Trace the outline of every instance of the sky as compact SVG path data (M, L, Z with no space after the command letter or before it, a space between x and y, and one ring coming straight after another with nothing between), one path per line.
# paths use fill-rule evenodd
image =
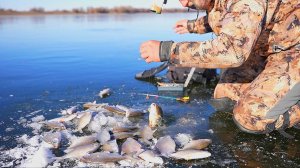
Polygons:
M84 8L89 7L107 7L111 8L117 6L129 6L141 8L150 8L151 4L152 4L152 0L0 0L0 8L8 9L21 10L27 10L34 7L42 7L46 9L46 10L65 9L70 9L82 7ZM167 5L166 8L181 8L180 4L178 0L169 0Z

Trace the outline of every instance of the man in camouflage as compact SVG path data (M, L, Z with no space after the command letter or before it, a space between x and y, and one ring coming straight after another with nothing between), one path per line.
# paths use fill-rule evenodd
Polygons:
M196 33L200 34L212 32L218 37L216 39L200 42L184 42L176 43L172 41L148 41L142 44L140 50L141 56L147 62L151 62L168 61L177 66L205 68L218 68L227 69L223 72L218 84L215 89L214 96L215 99L229 98L236 102L233 111L233 118L238 127L244 131L251 133L268 133L274 130L282 131L286 128L294 126L300 122L300 18L300 0L294 0L186 0L179 0L183 6L204 10L206 10L207 15L196 20L183 20L176 23L175 30L178 34L188 33Z

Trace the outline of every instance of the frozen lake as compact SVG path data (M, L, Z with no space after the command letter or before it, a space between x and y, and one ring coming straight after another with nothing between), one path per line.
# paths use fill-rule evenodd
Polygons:
M135 80L134 75L138 72L153 67L159 64L147 64L139 58L139 45L145 40L168 40L181 41L208 40L212 38L212 34L200 35L177 35L173 32L172 28L176 21L185 18L191 19L197 16L191 13L157 15L151 14L89 15L52 15L30 16L0 16L0 23L0 128L0 147L1 153L0 166L4 166L14 159L7 157L7 151L20 145L15 139L24 135L33 136L32 129L18 123L22 117L29 121L35 116L42 115L47 119L57 117L60 111L74 105L81 105L85 102L90 102L95 100L100 103L118 104L145 109L154 102L161 106L165 114L165 127L158 130L158 136L169 135L173 136L179 133L189 133L195 138L212 138L212 144L208 149L212 154L211 158L194 161L182 161L168 160L165 167L184 167L189 166L222 167L300 167L300 154L299 131L292 129L286 130L297 138L289 140L275 132L267 136L245 134L238 130L231 119L231 113L215 112L207 102L210 98L213 90L213 86L197 85L189 88L188 92L192 100L188 105L169 100L151 98L146 99L136 93L159 94L155 85L149 82ZM97 95L99 91L108 87L114 92L111 96L105 99L100 99ZM18 165L17 161L11 166Z

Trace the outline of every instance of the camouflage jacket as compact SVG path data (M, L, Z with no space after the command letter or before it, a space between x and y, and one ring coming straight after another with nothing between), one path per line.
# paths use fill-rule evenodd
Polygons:
M178 43L162 42L161 49L169 51L163 57L160 53L160 58L167 60L176 65L181 66L205 68L224 68L237 67L241 65L250 57L254 55L267 56L274 53L283 51L295 47L300 48L300 0L215 0L214 6L211 11L207 11L207 15L195 21L194 24L188 21L188 29L193 33L206 33L212 31L217 35L217 38L211 40L200 42L182 42Z

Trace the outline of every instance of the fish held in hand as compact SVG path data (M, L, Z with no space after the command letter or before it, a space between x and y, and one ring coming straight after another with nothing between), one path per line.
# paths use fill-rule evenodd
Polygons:
M162 121L163 112L161 108L161 107L154 103L152 103L149 108L148 110L149 112L149 125L152 129L153 128L160 125Z
M170 155L170 157L177 159L189 160L200 159L206 158L211 156L211 153L207 151L197 150L191 149L187 149L189 150L182 150L177 152Z
M197 140L193 140L186 144L184 146L182 149L183 150L192 149L196 149L200 150L205 148L210 144L212 143L211 139L199 139Z

